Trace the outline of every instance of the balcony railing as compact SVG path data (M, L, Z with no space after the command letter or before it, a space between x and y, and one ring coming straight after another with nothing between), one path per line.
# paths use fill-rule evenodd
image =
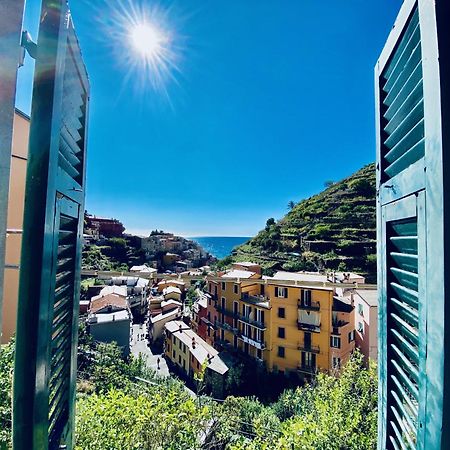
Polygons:
M249 324L263 330L267 329L266 328L266 326L264 322L262 322L255 320L243 315L239 315L238 320L239 318L239 321Z
M315 366L303 364L302 364L297 367L297 369L298 371L304 373L312 374L316 374L317 372L317 367Z
M233 327L225 322L223 322L217 321L216 324L217 327L224 330L229 331L235 334L239 333L239 331L238 329Z
M298 350L306 352L315 353L320 353L320 348L319 346L315 346L308 344L303 344L305 343L298 345Z
M298 329L301 330L311 332L320 332L320 328L321 326L320 324L316 326L316 325L304 323L299 320L298 323Z
M310 310L319 311L320 309L320 302L312 301L299 300L298 303L298 308L302 310Z
M266 347L266 343L262 341L252 339L240 333L239 338L240 339L246 343L255 347L261 350L264 350Z
M238 314L228 309L224 308L221 306L217 305L216 308L216 309L219 313L223 314L228 317L237 318L238 318Z
M268 305L269 300L266 296L262 295L251 295L247 293L243 293L241 299L241 300L247 302L245 303L249 303L262 306L266 306L267 303Z
M340 335L341 333L340 327L341 328L347 325L350 322L348 322L341 320L332 323L332 334L336 335Z

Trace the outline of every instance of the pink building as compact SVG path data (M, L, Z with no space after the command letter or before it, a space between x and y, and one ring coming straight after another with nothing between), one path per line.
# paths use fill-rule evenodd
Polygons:
M377 290L364 290L356 289L352 294L352 298L354 306L355 324L355 339L356 345L364 355L366 359L370 358L376 361L378 354L378 295Z

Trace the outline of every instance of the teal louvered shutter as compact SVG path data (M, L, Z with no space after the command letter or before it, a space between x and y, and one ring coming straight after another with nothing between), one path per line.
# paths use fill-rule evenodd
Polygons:
M83 228L87 114L88 110L89 86L78 43L66 2L43 0L42 7L32 107L21 264L14 388L13 437L15 450L50 450L62 448L73 449L74 407L75 397L81 246Z
M449 200L445 200L446 164L444 148L447 141L444 117L449 109L447 88L450 72L447 68L449 60L448 7L442 0L405 0L375 69L377 116L377 167L379 330L379 409L378 450L416 449L433 450L450 448L448 437L448 407L444 401L448 375L445 371L446 357L445 317L449 316L450 304L446 299L450 281L446 274L446 232L449 233L447 207Z

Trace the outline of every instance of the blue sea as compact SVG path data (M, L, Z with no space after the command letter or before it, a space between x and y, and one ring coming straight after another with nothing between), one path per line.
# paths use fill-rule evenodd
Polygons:
M217 258L220 259L230 255L234 247L235 247L251 239L251 237L218 237L193 237L187 238L196 242L202 246L205 250Z

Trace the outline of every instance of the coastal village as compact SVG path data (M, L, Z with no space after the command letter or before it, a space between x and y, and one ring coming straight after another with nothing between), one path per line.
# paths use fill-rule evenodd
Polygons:
M198 265L209 257L199 248L185 250L185 240L167 233L154 233L141 242L148 262L130 267L128 271L120 273L84 270L82 275L87 286L80 301L80 320L86 323L88 332L96 342L117 343L125 358L129 355L142 356L150 367L162 376L176 375L194 392L202 379L206 390L219 399L236 392L240 384L248 381L239 378L235 368L248 364L276 380L281 385L300 385L322 372L337 375L356 349L363 354L366 362L377 359L377 287L366 283L364 277L355 273L331 271L327 273L278 271L271 276L264 275L260 265L252 262L235 262L227 270L218 270L209 265ZM104 233L118 237L124 230L120 223L112 219L91 219L86 241L106 239ZM97 220L97 235L90 232ZM277 388L268 384L265 389Z

